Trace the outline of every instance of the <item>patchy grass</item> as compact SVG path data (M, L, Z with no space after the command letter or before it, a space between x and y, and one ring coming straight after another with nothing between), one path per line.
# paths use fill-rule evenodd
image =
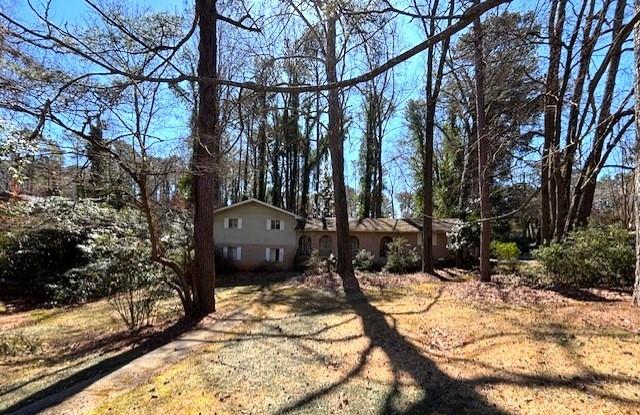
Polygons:
M120 352L124 349L129 348L175 321L179 315L176 301L166 301L160 307L154 325L132 336L105 299L73 308L36 309L24 312L0 314L0 327L2 331L0 338L0 410L4 409L40 390L86 368Z
M452 413L567 414L571 413L640 414L640 315L625 296L599 301L585 301L560 293L471 282L441 283L416 274L413 285L399 281L383 289L378 283L366 283L367 298L348 298L330 290L317 288L319 279L254 288L244 316L232 328L218 331L214 339L181 361L162 370L147 383L104 401L93 413L98 414L139 414L178 413L182 414L267 413Z

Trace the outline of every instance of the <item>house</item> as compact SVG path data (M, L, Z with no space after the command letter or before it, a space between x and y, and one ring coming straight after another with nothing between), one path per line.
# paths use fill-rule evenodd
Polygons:
M234 267L240 270L274 269L291 270L297 258L308 256L316 249L323 258L337 253L335 218L306 219L285 210L255 199L248 199L241 202L217 209L214 216L214 229L217 252L233 263ZM386 246L393 238L402 237L406 239L420 251L422 242L421 222L417 220L386 218L366 218L362 219L349 219L349 225L352 250L365 249L373 253L375 262L382 265L386 260ZM449 257L446 234L454 222L434 220L433 231L433 256L439 259Z
M296 255L297 243L297 225L302 218L288 211L255 199L248 199L241 202L214 210L214 230L216 250L233 263L235 268L242 270L253 270L267 267L286 270L292 269Z

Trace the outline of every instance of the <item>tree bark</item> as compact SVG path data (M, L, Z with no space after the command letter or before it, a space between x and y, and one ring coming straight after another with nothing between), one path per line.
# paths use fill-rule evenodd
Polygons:
M475 84L477 124L479 193L480 199L481 237L480 238L480 277L481 281L490 281L491 277L490 260L490 249L491 229L490 216L491 214L489 180L489 167L487 161L488 146L486 129L485 100L484 82L485 78L484 69L483 40L482 25L479 17L474 20L474 52Z
M342 112L338 89L331 89L328 93L328 137L332 168L332 175L334 190L337 243L337 271L341 278L345 292L356 292L360 291L359 283L355 277L353 266L349 230L347 204L344 174L344 163L342 125ZM327 82L332 83L337 82L336 35L336 24L337 18L334 10L329 10L326 23L326 54L325 61Z
M557 204L555 189L556 182L553 168L556 148L557 126L557 116L560 104L559 89L559 69L562 49L562 31L564 23L566 0L554 0L550 6L551 10L548 22L549 38L549 63L545 86L544 108L544 136L543 151L541 163L541 243L548 243L552 239L556 216L555 208Z
M215 285L214 240L214 217L213 212L218 203L219 182L218 178L219 144L217 128L219 105L216 85L208 82L199 82L199 108L197 120L197 143L194 149L195 155L194 194L194 266L193 273L197 307L200 313L205 314L215 311L214 289ZM199 49L198 76L204 78L217 78L217 19L216 0L196 0L196 10L200 34Z
M260 119L259 124L257 137L258 145L257 188L257 200L266 201L266 169L267 147L267 132L266 134L267 126L267 99L266 92L261 92L259 95L259 101L258 105L260 109L259 116Z
M435 46L429 47L427 51L426 74L426 104L424 150L423 161L423 220L422 239L423 243L422 250L422 271L430 274L434 273L432 240L433 234L433 153L436 107L443 76L446 57L451 39L448 38L442 42L440 55L435 75L433 67ZM428 37L433 36L436 30L435 19L430 19L430 26L423 25ZM431 11L432 16L437 13L439 1L435 1ZM451 0L449 14L453 15L455 1Z
M634 196L635 202L635 212L634 210L636 242L635 245L636 254L635 281L633 295L633 303L640 306L640 173L639 164L640 156L640 22L635 25L634 36L635 83L634 87L635 105L636 141L636 160ZM640 12L640 0L635 0L635 9L636 13Z
M582 175L587 178L584 187L578 208L578 215L575 222L579 225L586 225L591 214L595 192L598 174L601 168L601 163L602 153L605 142L605 137L609 134L611 125L611 108L621 55L622 43L615 41L620 32L623 25L624 12L627 3L626 0L618 0L614 16L611 48L612 57L610 62L602 100L599 110L600 110L592 151L588 159Z

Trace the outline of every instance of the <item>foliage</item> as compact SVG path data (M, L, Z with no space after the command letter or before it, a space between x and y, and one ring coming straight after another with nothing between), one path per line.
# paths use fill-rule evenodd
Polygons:
M9 333L0 333L0 356L14 356L27 353L34 353L40 349L40 341L36 338L25 335L21 330L17 332Z
M58 197L30 199L24 202L8 203L0 207L0 213L17 231L8 232L0 241L0 279L9 284L14 295L26 296L38 302L53 304L73 304L108 295L113 293L115 283L111 274L114 270L127 268L134 285L140 277L133 270L137 268L142 275L148 273L150 265L150 250L145 225L137 211L128 209L115 209L107 204L84 200L75 201ZM169 253L176 251L186 240L187 226L174 218L170 222L165 236ZM45 223L47 227L41 227L40 223Z
M104 276L110 295L109 302L130 330L135 330L150 324L156 308L158 301L168 296L168 289L164 274L157 264L149 260L149 255L140 255L145 248L126 246L115 250L114 256L108 265Z
M515 242L508 242L492 241L491 246L491 252L492 256L505 263L510 270L514 270L517 263L517 260L521 254L521 252L518 246Z
M448 123L443 126L444 132L441 147L434 152L435 164L437 168L433 190L434 216L443 218L460 216L458 199L459 195L458 189L461 187L462 176L460 166L463 162L462 157L463 153L462 149L463 143L458 130L454 124Z
M570 233L564 241L553 243L548 246L544 246L534 251L534 255L544 266L547 272L552 275L554 282L561 284L584 285L604 284L619 286L626 286L632 283L635 258L630 236L627 230L619 226L592 226L576 230Z
M42 302L60 300L68 299L70 290L77 285L75 281L68 278L67 271L86 263L88 259L79 246L87 237L85 232L51 228L43 228L7 234L0 243L0 280L7 290L6 294L31 297L35 301ZM87 300L89 288L84 286L80 300Z
M461 222L452 226L451 231L447 233L447 242L448 240L447 248L452 251L458 252L467 249L473 249L479 245L480 235L480 225L472 221L467 222Z
M541 30L533 12L507 12L490 15L483 22L484 61L487 74L494 74L485 78L487 130L492 137L490 147L490 157L492 161L492 176L497 179L511 177L513 160L520 151L526 151L532 138L532 134L523 134L523 130L534 124L542 109L537 100L541 90L541 84L536 78L539 66L538 52L535 40ZM475 112L475 100L467 95L468 91L473 91L474 77L470 72L449 74L447 82L444 86L449 108L462 122ZM466 32L459 37L449 58L458 65L465 62L460 71L466 71L467 63L473 63L474 55L474 36L472 32ZM468 130L469 135L468 142L472 142L474 131Z
M369 251L365 249L359 249L355 255L352 262L355 269L362 271L368 271L372 269L374 264L374 255Z
M420 258L414 247L404 238L394 238L391 242L387 244L387 261L383 269L388 272L397 273L403 273L417 269L420 263Z
M324 217L330 217L335 216L334 206L335 206L333 185L331 176L329 172L325 171L322 177L320 187L320 197L319 216Z
M25 170L31 162L37 152L38 146L38 141L29 138L25 131L20 130L6 119L0 118L0 163L6 163L7 179L19 183L23 182Z
M500 260L505 261L514 261L520 256L521 252L516 243L512 242L507 242L493 241L491 244L491 252L494 257Z
M304 274L307 275L318 275L324 273L326 270L326 260L320 256L318 250L313 250L308 258L306 262L306 268Z
M216 273L223 273L221 274L233 272L235 268L232 260L224 256L223 252L220 248L216 248L214 252L215 258L215 263Z

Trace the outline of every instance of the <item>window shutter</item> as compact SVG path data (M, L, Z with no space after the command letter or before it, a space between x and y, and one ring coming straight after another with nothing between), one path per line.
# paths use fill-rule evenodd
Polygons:
M228 229L229 225L229 218L227 217L226 216L223 220L225 230L226 229Z
M283 262L284 260L284 248L279 248L279 262Z
M271 225L270 219L266 219L266 229L269 230L270 230L270 223Z
M242 249L241 247L237 247L236 250L236 260L241 260L242 256L241 253Z
M238 229L242 229L242 218L238 218Z
M265 253L265 259L266 261L270 261L270 248L266 248Z
M284 220L281 219L280 222L280 230L283 231L284 229Z
M228 247L224 246L226 247L223 247L223 256L226 258L228 255Z

